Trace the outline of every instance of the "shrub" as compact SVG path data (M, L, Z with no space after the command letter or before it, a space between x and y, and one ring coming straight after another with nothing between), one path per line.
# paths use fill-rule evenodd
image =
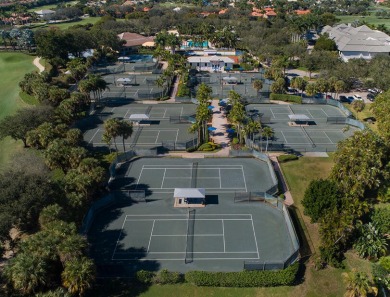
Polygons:
M209 143L205 143L201 145L198 149L200 151L202 151L213 150L211 145Z
M198 148L198 146L192 146L194 147L187 148L186 151L189 152L193 152L197 150Z
M136 276L137 281L144 284L148 284L152 283L154 277L156 276L154 272L143 270L139 270L141 271L137 271Z
M176 272L170 272L166 269L159 271L158 273L153 279L153 283L158 284L175 284L183 282L183 277L180 273Z
M235 137L234 137L232 141L232 144L235 145L239 143L239 139Z
M302 104L302 98L299 96L294 95L282 94L271 93L270 96L270 100L282 101L287 102L292 102L300 104Z
M286 155L282 155L278 156L278 161L281 163L289 162L290 161L297 160L298 158L298 156L290 154L284 154Z
M293 285L299 268L299 263L296 263L283 270L277 271L252 271L230 272L216 272L194 271L187 272L185 275L185 280L190 283L199 286L226 287L270 287L286 285Z

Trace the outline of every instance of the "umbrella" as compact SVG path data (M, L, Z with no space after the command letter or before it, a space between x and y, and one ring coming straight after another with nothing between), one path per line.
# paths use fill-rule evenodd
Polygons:
M235 132L235 130L230 128L225 131L230 134Z
M209 128L208 126L208 131L213 131L217 130L217 128L210 126Z
M209 108L207 109L211 110L215 108L215 107L211 105L207 107Z

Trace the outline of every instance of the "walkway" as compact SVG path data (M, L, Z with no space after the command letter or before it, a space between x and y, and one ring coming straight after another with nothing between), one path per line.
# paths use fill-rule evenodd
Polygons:
M220 144L222 149L217 153L215 153L219 156L229 156L230 147L229 146L230 140L226 131L228 127L228 123L227 118L224 112L220 111L219 102L219 100L213 100L212 102L212 106L214 106L213 112L212 123L212 127L214 127L217 129L213 132L211 132L211 138L214 143L219 144Z
M45 68L40 62L41 57L37 57L33 60L33 64L39 69L39 73L42 73L45 69Z

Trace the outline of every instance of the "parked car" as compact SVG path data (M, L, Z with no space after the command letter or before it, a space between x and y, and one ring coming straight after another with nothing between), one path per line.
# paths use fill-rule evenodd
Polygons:
M356 94L353 95L354 100L364 101L363 100L363 99L360 95Z
M330 95L326 95L326 99L335 99Z
M367 95L367 99L371 101L374 101L376 96L375 94L369 93Z
M343 95L340 95L339 97L339 101L343 102L347 102L347 97Z
M355 99L353 96L349 96L347 97L348 103L352 103Z

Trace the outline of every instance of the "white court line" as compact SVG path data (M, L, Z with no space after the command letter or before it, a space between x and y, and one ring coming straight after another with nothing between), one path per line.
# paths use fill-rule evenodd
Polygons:
M224 224L224 219L220 220L222 221L222 226L223 236L223 240L224 252L225 254L226 248L225 243L225 239Z
M115 109L115 108L114 106L111 110L112 113Z
M173 190L176 188L149 188L147 189L154 190L162 190L160 189L167 190ZM248 191L247 190L246 188L222 188L225 190L244 190ZM204 189L211 190L222 190L219 188L206 188Z
M167 168L166 170L165 168L164 173L161 184L161 190L163 187L164 182L166 173Z
M183 108L184 108L182 105L180 115L181 117L183 113Z
M142 167L140 174L137 181L136 188L137 189L140 179L142 175L143 169L145 168Z
M305 110L308 112L312 119L314 119L313 115L312 115L308 109Z
M176 138L175 142L177 142L178 138L178 136L179 130L177 130Z
M224 169L232 169L230 168L224 168L227 167L231 167L235 169L241 169L242 167L242 165L216 165L219 167L210 167L213 166L217 166L215 165L200 165L199 164L198 169L201 168L213 170ZM187 165L170 165L166 164L168 165L144 165L145 169L146 168L150 166L153 166L153 170L155 168L162 168L177 167L178 169L182 168L184 169L189 167L190 169L192 166L191 164ZM338 129L337 131L339 131Z
M280 131L284 139L286 144L288 144L287 140L282 130Z
M153 235L153 237L172 237L176 236L185 237L187 236L187 234L184 234L180 235ZM223 236L223 234L195 234L192 236Z
M219 167L219 178L220 184L220 188L222 188L221 174L221 170Z
M254 226L253 221L252 215L251 214L251 218L252 224L253 232L255 240L257 253L258 257L259 260L260 258L259 253L257 240Z
M242 172L245 186L245 191L248 192L247 190L247 186L246 182L245 175L243 168L244 167L241 168ZM228 189L230 188L225 188Z
M151 94L153 90L153 88L151 88L150 93Z
M185 259L181 258L170 259L162 258L143 259L137 259L121 258L119 259L112 259L112 261L140 261L144 262L149 261L182 261ZM260 258L203 258L199 259L196 259L197 262L204 260L204 261L219 260L217 261L224 260L257 260Z
M155 142L156 144L161 131L159 130L156 138Z
M270 108L270 110L272 114L273 118L276 118L272 110L272 108Z
M191 179L191 177L165 177L165 179ZM218 177L197 177L197 179L221 179Z
M321 110L325 115L326 117L330 117L329 116L323 109L322 107Z
M189 216L186 214L135 214L133 215L126 215L125 219L127 219L127 217L133 217L131 216L140 217L145 216L150 217L169 216ZM251 218L252 215L243 213L242 214L232 213L226 214L228 213L223 213L225 214L198 214L196 215L197 217L202 216L247 216Z
M329 137L325 131L322 131L329 140L331 143L331 144L335 144L334 143Z
M244 252L193 252L193 254L232 254L255 254L258 252L254 251L246 251ZM185 252L150 252L147 254L185 254ZM123 254L121 255L130 254L128 255L135 254L145 254L142 252L119 252L116 254Z
M130 111L130 109L128 109L124 116L125 119L127 115Z
M147 253L149 253L149 250L151 241L154 228L155 220L153 220L153 223L150 236L147 250Z
M127 219L124 221L156 221L154 220L161 221L187 221L189 220L185 218L181 219L180 218L170 219L163 219L159 218L157 219ZM201 219L197 218L196 221L221 221L221 219L211 219L213 218L207 219ZM252 219L225 219L223 220L230 221L249 221Z
M119 240L123 231L124 226L126 222L126 217L128 216L126 216L121 228L120 233L119 233L117 241L113 252L111 260L113 260L114 257L119 243Z
M96 135L99 131L101 129L98 128L95 133L94 133L92 137L88 143L89 145L91 143Z
M163 115L163 118L167 117L166 116L167 109L166 107Z

